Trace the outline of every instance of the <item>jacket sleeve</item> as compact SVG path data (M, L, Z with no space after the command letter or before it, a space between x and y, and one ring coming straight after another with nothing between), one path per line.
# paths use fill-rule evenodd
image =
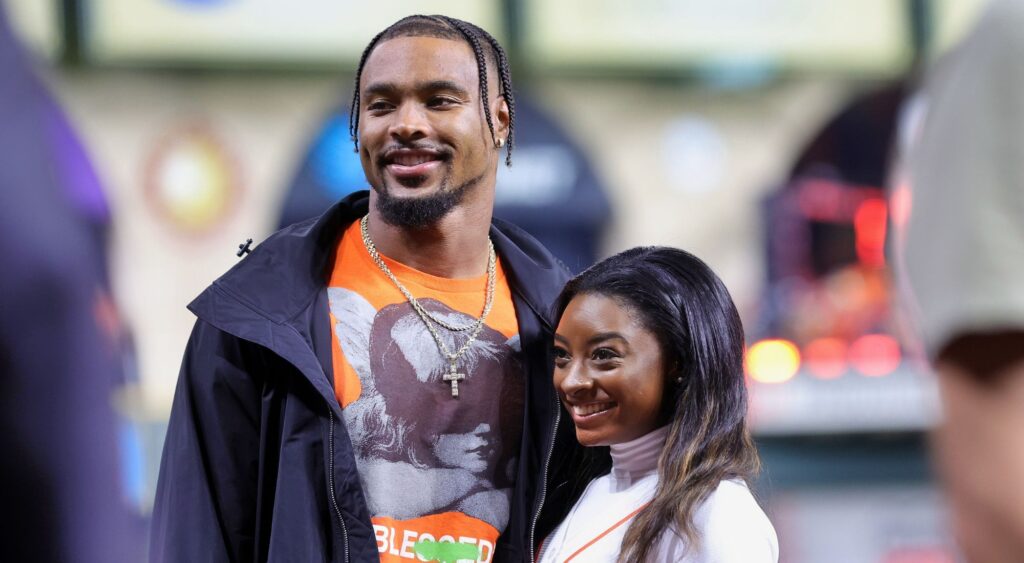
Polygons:
M257 495L262 353L256 345L242 341L199 319L194 328L186 349L176 390L162 456L153 514L149 560L154 563L248 561L252 559Z

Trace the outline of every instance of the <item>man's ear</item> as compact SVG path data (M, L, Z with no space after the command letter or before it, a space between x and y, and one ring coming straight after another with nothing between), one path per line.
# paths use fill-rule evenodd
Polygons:
M502 95L497 98L495 106L494 114L495 135L496 139L503 139L507 144L509 133L510 119L510 112L505 97Z

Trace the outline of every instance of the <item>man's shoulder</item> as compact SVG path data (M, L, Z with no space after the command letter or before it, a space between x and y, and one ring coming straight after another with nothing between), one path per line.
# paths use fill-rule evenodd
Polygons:
M530 304L539 315L548 320L552 305L571 275L567 267L541 243L523 229L509 222L495 218L492 223L492 236L497 250L509 272L510 283Z
M190 307L198 314L195 307L204 295L216 290L225 293L266 317L283 322L308 305L315 295L326 283L326 270L333 256L338 237L361 211L365 213L365 194L356 194L363 196L355 199L346 198L333 206L320 216L285 227L269 236L225 273L215 280Z
M494 217L492 221L495 230L505 236L511 244L515 246L526 257L531 260L524 265L535 267L540 270L549 271L551 275L559 278L559 289L571 276L571 272L560 259L553 254L539 241L528 232L514 223Z

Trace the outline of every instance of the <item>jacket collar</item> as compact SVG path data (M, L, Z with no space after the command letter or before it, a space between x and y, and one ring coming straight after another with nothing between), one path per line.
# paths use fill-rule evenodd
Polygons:
M188 307L197 317L230 334L266 347L298 367L326 397L333 397L330 380L316 358L310 330L314 304L319 293L324 290L330 272L338 238L347 226L368 212L368 192L362 191L346 197L317 218L290 226L272 235L203 292ZM495 218L489 232L509 277L513 295L519 298L547 328L551 330L551 305L569 276L565 267L538 242L518 227Z
M368 196L366 191L353 194L335 204L319 217L291 225L273 234L216 281L188 307L198 316L205 319L217 313L204 306L204 295L213 290L222 291L241 303L254 316L279 324L288 324L299 319L325 285L331 267L337 240L348 224L366 214L368 207Z
M347 226L368 213L368 191L359 191L341 200L319 217L289 226L271 236L210 286L219 287L246 306L254 314L278 324L286 324L298 318L310 305L329 277L338 238ZM568 278L567 269L535 239L517 226L495 218L489 231L497 252L507 269L513 289L545 324L550 327L551 304ZM198 297L189 308L201 318L206 311L200 309Z

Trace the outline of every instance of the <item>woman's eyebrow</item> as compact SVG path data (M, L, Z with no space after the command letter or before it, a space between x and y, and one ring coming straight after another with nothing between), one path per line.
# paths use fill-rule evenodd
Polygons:
M609 332L604 332L593 335L587 342L591 345L608 340L618 339L628 344L628 340L621 334L617 332L611 331Z
M604 332L598 333L590 337L586 342L590 345L608 340L617 339L622 341L628 345L628 340L622 334L612 331ZM558 342L564 344L569 344L568 338L555 332L554 339Z

